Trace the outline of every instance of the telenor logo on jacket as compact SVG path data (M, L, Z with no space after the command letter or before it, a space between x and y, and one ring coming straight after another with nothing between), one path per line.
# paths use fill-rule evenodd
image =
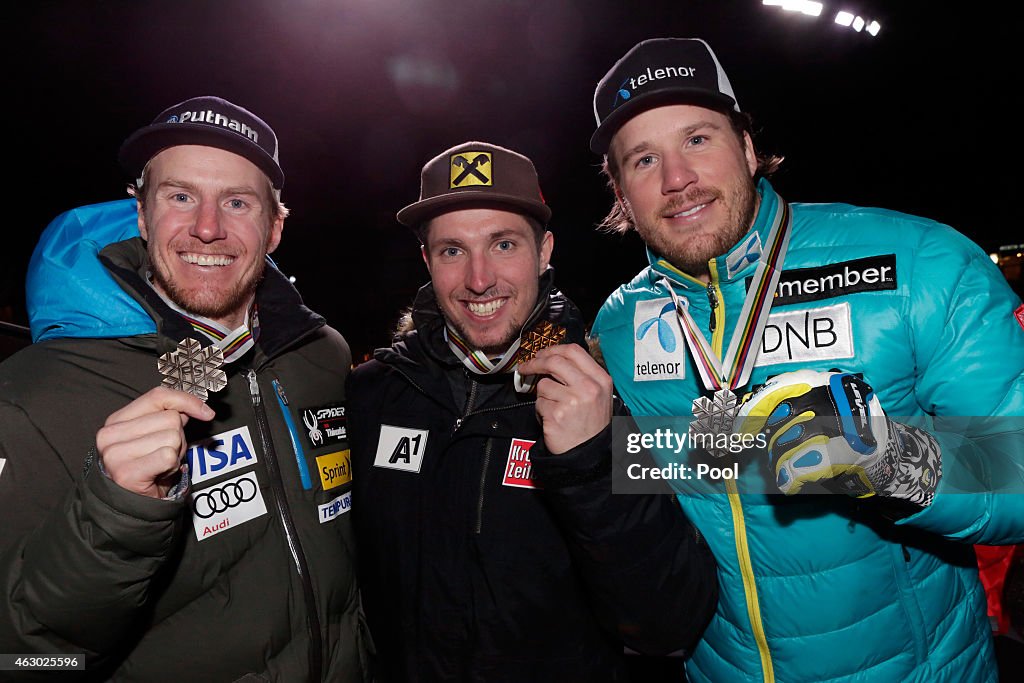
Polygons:
M428 431L382 424L375 459L373 466L419 473L426 446Z
M539 488L532 479L532 466L529 455L530 448L537 442L524 439L513 438L511 443L504 474L502 485L534 489Z
M193 514L192 518L197 539L203 541L212 536L265 514L267 510L254 472L248 472L234 478L223 481L190 494Z
M194 485L217 476L257 463L256 451L248 427L244 426L207 438L190 445L186 454L192 484Z
M685 379L685 349L676 317L672 298L664 298L637 302L634 311L634 381L652 381L672 379Z

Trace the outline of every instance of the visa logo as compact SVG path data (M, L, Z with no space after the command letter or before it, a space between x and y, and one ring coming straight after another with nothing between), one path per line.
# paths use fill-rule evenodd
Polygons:
M189 446L186 456L193 485L206 480L247 466L257 462L256 451L247 425L210 437Z

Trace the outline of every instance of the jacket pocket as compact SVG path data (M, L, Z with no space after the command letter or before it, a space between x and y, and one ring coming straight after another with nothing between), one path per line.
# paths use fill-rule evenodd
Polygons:
M927 659L927 637L923 612L918 601L917 594L911 569L913 563L912 550L903 544L891 543L890 550L893 566L894 574L900 594L900 603L909 626L913 642L914 663L915 669L924 665Z

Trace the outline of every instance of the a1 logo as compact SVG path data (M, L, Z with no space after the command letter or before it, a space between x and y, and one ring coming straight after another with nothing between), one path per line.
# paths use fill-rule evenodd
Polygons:
M419 473L421 467L429 433L427 430L420 430L381 424L381 430L374 465L379 467Z

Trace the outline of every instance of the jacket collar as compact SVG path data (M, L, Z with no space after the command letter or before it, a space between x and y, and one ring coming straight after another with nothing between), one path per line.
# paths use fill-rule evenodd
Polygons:
M180 340L196 334L189 323L169 307L145 280L149 265L145 242L137 237L109 245L100 252L99 259L119 284L146 312L153 319L159 338L160 353L173 350ZM267 358L273 357L301 338L324 325L326 320L305 306L298 292L268 257L263 278L257 288L256 295L261 323L261 333L256 345Z
M718 282L726 283L745 278L753 274L762 257L764 245L772 226L772 219L779 201L779 197L767 179L761 178L758 182L756 188L760 198L759 205L752 226L744 236L724 254L713 259ZM646 251L650 266L649 278L653 283L664 276L684 290L698 291L706 289L707 285L696 278L676 268L653 252L648 247Z
M418 292L413 302L411 314L413 329L397 336L391 348L376 349L375 358L389 364L398 364L415 359L419 363L449 368L462 368L461 363L452 352L444 338L443 330L445 324L431 283L426 283ZM567 339L585 346L585 329L579 309L554 285L554 268L548 268L540 277L538 299L540 304L522 328L527 329L540 319L548 319L567 328Z

